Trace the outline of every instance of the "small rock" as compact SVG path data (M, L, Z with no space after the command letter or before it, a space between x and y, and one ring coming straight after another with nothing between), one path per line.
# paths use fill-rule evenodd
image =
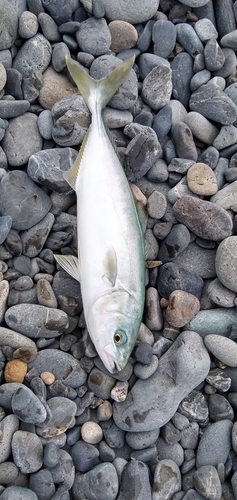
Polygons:
M25 376L27 372L27 364L24 362L18 359L14 359L7 362L5 367L4 374L5 381L9 383L10 382L15 382L22 383L24 380Z
M216 368L212 370L211 370L206 378L206 382L216 389L220 391L221 392L225 392L229 390L231 385L231 379L227 374L226 372L219 369L220 368Z
M47 414L46 410L44 406L33 392L25 386L23 385L18 389L17 389L13 396L12 401L12 409L14 413L21 421L33 424L39 424L43 422L46 418Z
M178 290L172 292L169 298L169 302L166 311L166 318L169 324L175 327L179 328L183 326L195 316L198 312L200 308L200 303L198 299L193 295L184 291Z
M49 472L51 471L46 469L43 469L31 474L29 479L29 487L34 491L38 498L38 500L47 499L54 496L56 490L51 472Z
M233 123L237 118L237 107L230 98L212 82L206 83L208 84L203 85L196 90L192 95L190 99L189 105L191 110L198 112L207 118L215 121L224 125L228 125Z
M202 310L186 325L185 325L184 329L192 329L204 337L208 334L216 334L222 335L226 337L230 330L232 324L237 322L237 311L232 308L217 308L209 310Z
M15 465L17 465L22 473L30 473L35 472L41 468L43 464L43 447L39 437L37 435L30 432L24 431L19 430L14 433L11 444L13 457Z
M158 256L162 263L173 261L176 257L180 253L187 247L190 242L190 233L186 226L182 224L175 224L172 228L168 235L164 239L161 244Z
M20 333L24 333L30 337L35 338L41 337L50 338L60 335L65 331L68 325L68 318L67 314L60 310L43 306L36 304L18 304L20 305L13 306L9 308L5 315L5 320L10 328L13 328Z
M210 394L208 403L209 409L209 416L211 420L215 422L224 420L225 419L233 420L234 418L234 411L230 403L227 399L227 398L220 394Z
M81 436L82 438L86 443L95 444L99 443L102 440L103 436L103 432L101 428L96 422L92 422L88 421L83 424L81 428Z
M176 463L172 460L164 459L165 460L160 460L155 470L154 477L154 481L152 487L153 494L152 497L155 500L167 500L171 499L174 493L181 490L181 476L180 471Z
M46 13L42 12L38 15L38 21L44 36L49 42L57 42L61 40L61 37L58 31L58 27L56 23L52 17Z
M207 498L214 500L220 500L222 495L222 488L221 484L216 468L211 465L207 465L200 468L194 473L193 480L195 487L199 493L203 495Z
M94 392L95 395L103 399L108 399L110 396L111 391L113 388L115 384L115 380L108 374L108 375L104 373L100 370L96 368L93 368L89 375L88 382L89 389Z
M47 419L43 421L38 423L37 432L38 435L47 438L57 436L65 432L69 428L71 427L74 422L74 418L77 410L77 406L75 402L63 397L57 396L59 397L53 397L47 401L47 403L49 410L49 415Z
M65 75L57 73L50 65L43 74L43 80L42 87L39 93L39 102L44 109L51 110L54 104L62 99L70 96L73 94L77 93L77 89L71 84Z
M1 464L7 461L11 454L11 444L12 438L15 432L18 430L19 426L19 419L14 415L12 413L1 420L0 425L1 439L0 458L0 462ZM11 412L11 407L9 409Z
M38 28L38 20L36 15L31 12L27 11L23 11L19 18L19 34L21 38L26 39L31 38L37 34Z
M97 447L91 444L85 442L79 439L71 448L71 455L75 465L76 470L80 472L87 472L94 469L98 463L99 451ZM75 485L77 481L77 474L75 480ZM81 473L80 475L79 477L81 477ZM79 500L79 496L78 499Z
M157 110L161 109L164 105L168 104L170 100L172 89L171 70L166 64L155 67L150 72L145 78L143 82L142 93L142 97L145 103L149 105L152 109Z
M96 465L95 467L84 474L76 473L75 480L72 491L73 491L73 496L75 500L80 500L82 494L85 498L89 498L93 495L97 500L115 500L117 497L119 486L118 478L116 470L113 464L104 462L106 463Z
M236 293L230 290L221 284L221 283L218 278L217 278L210 282L208 286L208 295L210 299L212 302L220 307L227 307L225 308L234 307L235 304L236 294Z
M215 194L218 190L217 180L213 171L209 166L203 163L196 163L190 167L187 173L187 181L189 189L196 194L200 196L209 196Z
M51 53L52 51L51 46L47 39L41 34L38 33L33 37L27 40L26 41L19 50L13 62L13 68L19 70L23 77L26 78L30 76L34 72L39 71L42 73L45 71L49 64L51 57Z
M1 5L1 9L0 32L1 33L0 40L0 49L1 51L12 47L17 37L18 23L18 18L17 9L14 9L10 3L6 0L3 0Z
M151 500L152 496L151 488L149 480L149 475L147 466L141 461L133 459L127 463L123 469L120 486L120 492L118 496L118 500L125 500L126 496L132 500L135 500L135 495L137 500Z
M121 402L125 400L127 396L128 388L128 382L126 381L118 381L112 389L111 392L111 397L114 401Z
M145 5L142 0L136 0L134 3L126 5L126 9L124 9L122 5L118 4L116 0L102 0L103 5L105 9L105 14L107 19L112 20L121 19L121 20L129 22L133 24L141 23L151 19L156 12L159 4L158 0L148 0Z
M233 424L230 420L226 419L214 423L209 427L205 431L199 443L197 451L196 460L196 465L197 469L205 465L217 467L220 462L225 464L231 447L231 435Z
M205 336L204 342L209 351L218 359L228 366L235 367L237 366L237 347L236 342L228 338L222 336L220 335L210 334Z
M10 121L2 142L3 147L10 165L16 167L24 165L29 160L30 156L38 151L42 148L42 140L37 125L37 117L32 113L25 113L18 117L14 118Z
M138 39L138 35L136 30L133 25L124 21L117 20L110 22L108 26L111 34L111 43L110 48L113 52L118 53L124 50L129 49L135 46Z
M99 19L94 18L96 17L91 17L82 22L79 29L76 33L76 38L79 46L82 51L87 52L95 56L99 56L104 54L110 48L111 42L111 34L106 22L105 18Z
M192 112L187 113L183 120L189 127L194 137L198 139L208 145L212 145L220 130L208 120L202 114L195 111L190 111Z
M40 373L47 371L53 373L56 379L63 380L64 384L68 385L73 388L79 387L84 384L87 379L87 374L82 368L78 360L71 355L60 350L48 348L39 352L37 358L29 364L29 369L32 370L33 369Z
M217 275L222 284L231 290L237 293L237 284L235 279L237 266L237 259L236 250L237 236L231 236L224 239L220 244L217 249L216 256L216 263L215 261L216 271Z

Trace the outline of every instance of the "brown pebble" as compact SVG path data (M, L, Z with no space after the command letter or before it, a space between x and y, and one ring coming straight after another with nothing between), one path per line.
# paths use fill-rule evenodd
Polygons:
M111 34L111 44L110 48L113 52L118 53L124 50L130 49L136 45L138 39L138 35L137 31L132 24L124 21L116 20L111 22L110 22L108 26L110 30Z
M46 385L50 385L54 383L55 381L55 377L53 373L49 372L42 372L40 375L41 379L43 380Z
M98 407L97 412L97 416L99 421L104 421L109 420L112 416L112 404L107 400L106 400Z
M19 359L24 362L27 363L29 363L34 360L37 356L38 351L36 345L35 347L31 346L23 346L25 347L20 347L15 350L13 354L13 358L15 359Z
M174 326L179 328L187 324L198 312L200 308L200 303L198 299L193 295L187 292L179 290L175 290L170 294L168 306L166 312L166 319L170 325Z
M194 163L189 169L187 173L187 183L190 190L194 193L201 196L209 196L214 194L218 191L218 187L216 177L212 169L207 165L203 163Z
M24 380L25 376L27 372L27 363L18 359L14 359L9 361L8 361L5 366L4 375L5 381L8 383L13 382L22 383Z
M39 96L39 101L41 105L44 109L51 109L54 104L58 101L73 94L79 92L69 81L64 75L58 73L51 67L46 69L43 75L43 84Z

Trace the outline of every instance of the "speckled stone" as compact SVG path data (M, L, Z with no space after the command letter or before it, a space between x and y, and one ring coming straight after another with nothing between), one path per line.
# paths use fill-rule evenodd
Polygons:
M173 494L181 490L181 476L179 468L173 460L165 459L164 460L160 460L156 467L154 475L154 482L152 488L153 492L152 496L153 500L160 500L162 499L167 500L173 497Z
M113 52L118 53L124 50L129 49L135 46L138 39L138 35L137 31L132 24L126 22L124 21L116 20L111 22L110 22L108 26L111 34L111 43L110 48Z
M31 338L36 338L40 337L51 338L59 335L65 331L69 323L67 314L55 308L49 308L36 304L19 304L9 308L5 315L5 320L10 328L14 329L20 333L27 335Z
M236 274L237 270L237 236L230 236L222 241L218 247L216 254L216 259L215 263L217 275L222 284L231 290L237 292Z
M157 110L161 109L164 105L168 104L170 100L172 89L171 73L171 69L165 64L153 68L150 72L145 78L143 82L142 93L142 97L145 103L149 105L152 109Z
M37 123L37 117L32 113L26 112L26 113L9 121L9 125L5 133L2 143L3 148L6 154L9 164L14 167L22 166L28 161L31 155L41 150L43 142L42 138L40 135Z
M204 494L206 498L220 500L222 495L222 486L216 468L211 465L207 465L200 468L194 473L193 480L195 487L200 494Z
M196 163L190 167L187 173L187 181L189 189L196 194L200 196L209 196L214 194L218 191L218 187L216 177L213 171L209 166L204 163Z
M159 4L158 0L149 0L144 4L143 0L136 0L130 4L126 4L126 9L124 9L123 5L119 3L115 0L102 0L103 5L105 9L105 14L107 19L112 20L116 20L118 19L129 22L133 24L141 23L151 19L156 12Z
M27 365L25 362L18 359L14 359L7 362L5 366L4 375L5 380L7 383L12 382L22 383L24 380L25 376L27 372Z
M39 99L38 97L39 102L43 108L48 110L52 109L53 105L58 101L73 94L77 93L76 87L71 83L65 75L57 73L50 65L43 74L43 83L39 93Z
M209 334L213 334L222 335L226 337L230 331L231 325L237 322L237 310L234 308L223 308L219 307L214 309L206 310L201 310L183 329L192 329L198 333L203 337Z
M12 452L15 465L19 467L20 471L24 473L28 473L35 472L41 468L43 464L43 447L39 437L37 435L30 432L24 431L19 430L14 433L12 440Z
M119 486L118 478L116 470L113 464L106 462L96 466L84 474L76 473L75 480L72 491L75 500L80 500L83 494L84 498L90 498L90 496L95 498L98 500L115 500L117 497Z
M228 338L224 337L220 335L211 334L205 336L204 342L209 351L218 359L223 363L231 367L237 367L237 343L232 340Z
M19 50L14 60L13 64L13 68L19 70L24 78L30 77L32 72L40 71L42 73L45 71L49 64L51 57L52 50L51 46L49 42L42 34L38 33L33 37L27 40L26 41Z

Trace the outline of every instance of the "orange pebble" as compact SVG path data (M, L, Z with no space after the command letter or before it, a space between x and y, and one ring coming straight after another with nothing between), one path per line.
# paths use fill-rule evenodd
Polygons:
M18 359L15 359L8 361L5 366L4 375L5 380L7 383L11 382L15 382L22 383L27 372L27 363Z

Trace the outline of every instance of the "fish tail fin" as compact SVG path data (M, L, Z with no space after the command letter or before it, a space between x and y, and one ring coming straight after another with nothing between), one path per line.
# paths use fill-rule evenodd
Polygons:
M85 101L91 113L96 110L100 112L106 106L130 71L133 65L135 58L135 56L130 57L124 61L117 67L106 77L99 80L95 80L85 71L81 65L68 56L66 56L66 63L69 71Z

